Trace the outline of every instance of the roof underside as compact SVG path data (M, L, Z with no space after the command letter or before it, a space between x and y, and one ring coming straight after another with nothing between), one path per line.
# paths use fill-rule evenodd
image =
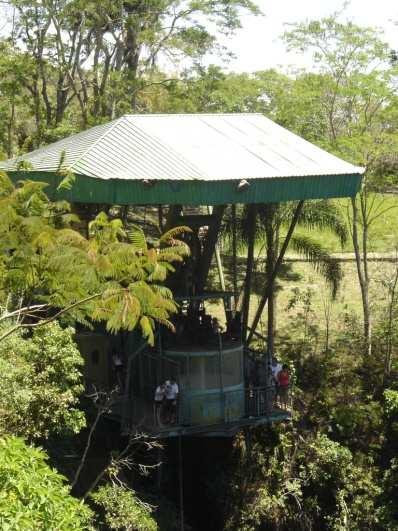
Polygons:
M208 204L282 201L313 198L352 196L357 192L363 170L328 153L292 133L259 114L222 114L198 115L127 115L107 124L98 126L2 164L1 167L16 179L27 178L48 182L50 194L77 202L93 202L125 204L175 203L196 204ZM56 192L65 170L71 171L77 177L70 191ZM242 180L248 181L248 185L237 187ZM20 170L28 162L30 171Z

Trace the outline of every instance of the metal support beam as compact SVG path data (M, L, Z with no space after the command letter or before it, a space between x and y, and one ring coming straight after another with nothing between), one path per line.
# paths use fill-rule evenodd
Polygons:
M184 520L184 497L183 474L183 455L182 436L181 432L178 437L178 449L179 471L179 494L180 516L180 531L184 531L185 527Z
M236 209L236 205L234 204L231 206L232 210L231 212L232 216L232 259L233 281L234 303L234 307L233 309L235 313L238 305L238 296L237 273L237 236Z
M279 255L272 273L266 286L261 300L255 316L251 326L251 330L248 337L247 342L248 344L250 342L261 318L262 313L270 293L273 288L273 285L277 275L279 273L280 267L283 261L284 255L291 239L294 230L300 215L303 207L304 202L302 199L298 204L295 210L294 215L285 239L281 248Z

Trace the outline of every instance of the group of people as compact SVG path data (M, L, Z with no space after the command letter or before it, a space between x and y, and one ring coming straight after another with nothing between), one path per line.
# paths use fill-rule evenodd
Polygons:
M171 345L175 344L187 346L193 344L203 345L217 342L218 333L222 332L218 321L218 319L206 313L204 308L197 311L190 310L186 313L181 312L174 318L175 334L164 334L164 340L166 344Z
M173 322L175 329L175 333L164 331L163 336L163 341L166 346L180 345L187 346L192 344L203 345L213 345L218 343L220 335L224 341L228 341L241 340L241 314L237 311L234 316L227 320L226 327L223 327L217 318L207 313L205 306L198 307L191 307L185 312L181 311L175 316Z
M154 396L154 425L161 426L164 424L175 424L177 421L178 401L179 395L179 388L177 382L172 377L163 383L159 384L156 388Z
M287 364L282 364L278 361L276 357L273 356L271 366L271 383L274 388L274 401L276 406L279 399L279 403L282 408L286 409L288 405L289 394L290 380L290 376Z

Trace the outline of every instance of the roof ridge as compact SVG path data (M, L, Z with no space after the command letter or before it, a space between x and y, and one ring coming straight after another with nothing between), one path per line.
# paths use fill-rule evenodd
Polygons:
M265 116L265 115L259 112L244 112L240 113L238 112L222 113L198 112L196 113L141 113L143 114L137 113L127 113L122 116L122 118L129 117L162 117L183 116Z
M113 125L111 126L90 145L79 157L74 160L72 164L67 168L72 171L73 171L73 167L85 157L91 150L111 132L120 121L124 120L126 115L124 115L120 117L113 120ZM112 124L112 121L105 124L100 124L99 127ZM85 131L90 131L91 128L90 128Z

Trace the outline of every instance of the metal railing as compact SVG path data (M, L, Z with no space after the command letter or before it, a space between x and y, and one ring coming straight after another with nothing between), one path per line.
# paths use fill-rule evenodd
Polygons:
M182 426L189 427L194 426L222 424L236 422L242 419L268 417L273 414L289 409L288 397L284 396L287 402L281 405L281 398L275 391L275 387L250 387L234 390L211 390L189 394L181 393L175 405L165 402L159 405L141 397L134 397L128 400L124 400L118 406L119 413L122 418L122 426L125 431L138 426L152 430L167 429L176 426Z
M194 394L182 395L180 403L180 423L187 426L200 425L210 425L236 421L245 416L245 390L243 388L231 390L218 390L202 392L195 392Z
M275 399L275 387L250 387L245 389L245 411L247 417L255 417L268 416L272 411Z
M286 389L278 389L274 386L269 386L267 387L248 387L245 391L246 417L255 417L270 415L273 411L284 410L291 410L290 399L290 388Z

